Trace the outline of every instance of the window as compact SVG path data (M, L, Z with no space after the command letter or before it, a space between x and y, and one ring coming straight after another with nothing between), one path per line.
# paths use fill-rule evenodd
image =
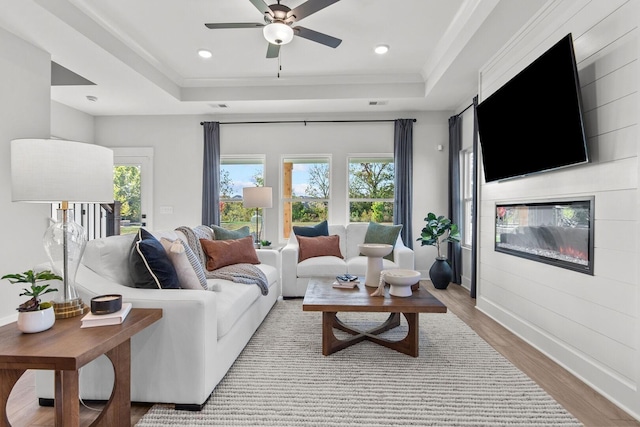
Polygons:
M327 219L328 215L330 192L330 157L296 157L296 158L283 158L282 180L283 226L283 237L289 238L292 225L313 225Z
M462 169L461 192L463 200L462 200L464 212L463 217L463 224L461 224L462 240L462 245L466 247L471 247L473 231L473 214L472 210L473 206L473 185L474 181L473 158L473 151L470 149L461 151L460 157L462 164Z
M364 222L393 223L394 178L395 173L393 156L373 156L369 157L357 157L349 158L348 165L348 176L349 218L350 222Z
M220 208L221 226L225 228L234 230L243 226L250 226L252 232L255 232L257 223L262 218L257 218L255 208L243 208L242 189L245 187L264 185L264 157L233 157L221 156L220 177Z

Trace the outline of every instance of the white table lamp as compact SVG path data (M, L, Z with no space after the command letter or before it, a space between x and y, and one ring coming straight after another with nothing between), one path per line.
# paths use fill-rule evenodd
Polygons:
M259 216L259 208L272 208L272 187L245 187L243 190L243 206L246 208L256 208L256 243L260 243L260 230L259 225L260 221Z
M64 289L53 302L57 318L71 317L87 312L88 308L78 296L74 286L76 273L83 254L87 239L83 228L73 221L73 212L67 208L69 203L113 203L113 150L101 146L72 141L49 139L17 139L11 141L11 161L12 201L17 202L52 203L62 203L58 213L58 221L53 223L46 231L43 237L43 242L54 271L63 277ZM63 271L58 268L61 262Z

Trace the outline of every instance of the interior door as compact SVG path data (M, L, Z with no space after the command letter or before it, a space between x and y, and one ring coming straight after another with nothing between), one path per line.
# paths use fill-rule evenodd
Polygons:
M135 233L141 227L152 230L153 224L153 147L148 147L113 147L114 157L114 191L117 200L121 201L121 234Z

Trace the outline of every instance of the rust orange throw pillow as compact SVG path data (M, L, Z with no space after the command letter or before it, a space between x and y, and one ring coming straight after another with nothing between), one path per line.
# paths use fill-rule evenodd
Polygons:
M201 246L207 256L206 269L212 271L225 266L241 263L260 264L259 260L253 244L252 236L248 236L240 239L222 240L216 240L200 239Z
M331 235L329 236L320 236L312 237L296 236L299 244L299 262L309 258L323 256L335 256L343 259L339 245L339 235Z

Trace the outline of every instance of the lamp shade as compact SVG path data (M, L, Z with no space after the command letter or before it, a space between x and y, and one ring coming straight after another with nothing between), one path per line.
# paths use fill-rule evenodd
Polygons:
M272 208L272 187L244 187L243 190L243 206L247 208Z
M263 34L265 38L269 43L277 45L281 45L286 44L292 41L294 35L294 31L290 26L279 21L275 21L263 27Z
M12 201L53 203L64 201L81 203L85 202L108 203L113 202L113 151L102 146L72 141L49 139L17 139L11 141L11 161Z

